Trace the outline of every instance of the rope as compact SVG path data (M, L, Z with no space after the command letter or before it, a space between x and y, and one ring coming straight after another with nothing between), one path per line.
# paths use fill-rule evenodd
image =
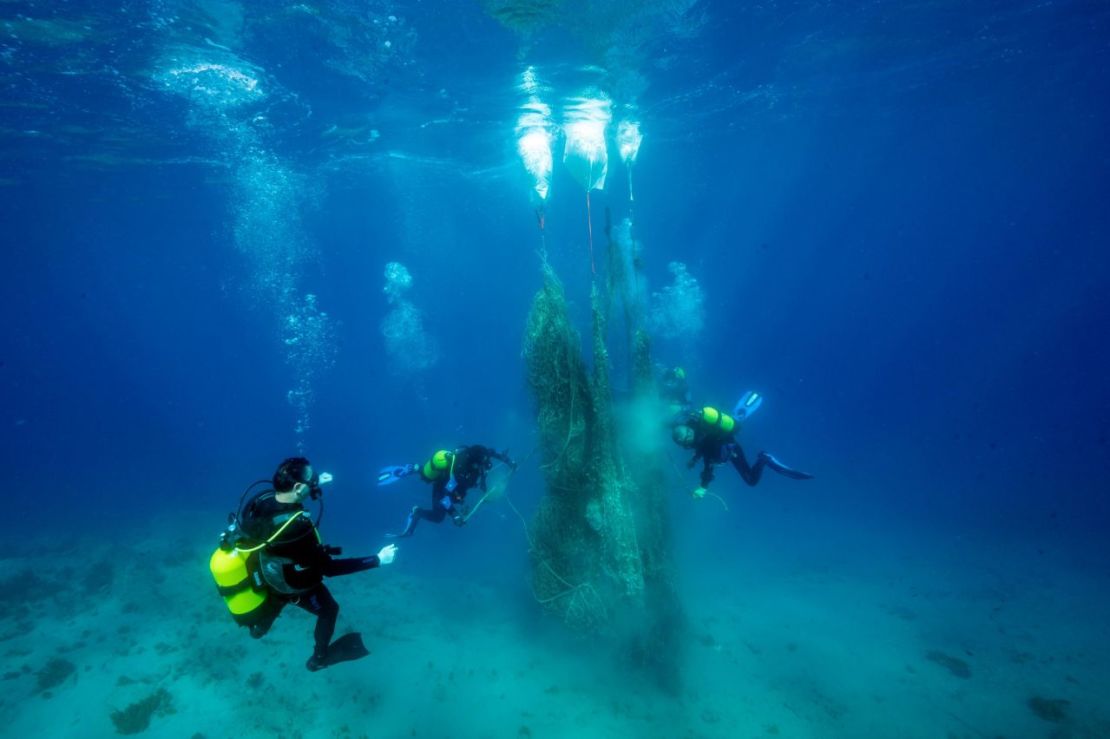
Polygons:
M717 499L721 504L724 508L726 512L729 510L727 504L722 497L718 495L707 490L706 493L711 496Z
M261 549L267 546L277 539L285 529L306 512L302 510L297 512L293 515L267 539L262 543L254 547L248 548L244 548L236 547L236 551L243 553L252 553Z
M587 215L588 235L589 249L591 269L592 274L596 275L596 270L594 260L592 230L592 216L590 196L590 192L588 189L586 192Z
M527 462L534 454L538 446L533 448L510 473L504 484L503 493L504 498L521 519L523 525L524 520L512 503L508 491L508 487L511 480L521 466ZM464 522L469 520L470 518L495 490L487 490L464 518ZM497 467L506 466L505 462L499 461ZM525 531L527 537L528 531L525 523ZM529 536L529 542L531 548L531 540Z
M575 585L562 576L551 567L549 560L545 558L539 562L555 579L564 585L566 589L546 598L541 598L535 594L534 583L530 583L533 596L537 603L541 605L546 605L567 595L573 595L576 600L580 596L584 599L591 593L596 597L597 593L591 582L585 582ZM503 498L520 521L529 546L529 551L535 551L535 545L526 520L512 500L507 492ZM534 447L532 451L522 460L521 465L533 456L538 447ZM567 607L568 611L575 606L576 601L572 600L571 604ZM588 604L581 605L588 608Z

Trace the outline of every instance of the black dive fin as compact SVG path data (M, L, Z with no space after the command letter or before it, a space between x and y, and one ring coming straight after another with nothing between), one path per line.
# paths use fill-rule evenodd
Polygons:
M356 660L368 656L371 652L365 647L360 633L354 632L340 637L330 644L322 666L331 666L343 662Z
M767 466L776 472L791 479L800 480L812 479L813 475L793 469L783 464L772 455L764 452L763 456L766 461Z

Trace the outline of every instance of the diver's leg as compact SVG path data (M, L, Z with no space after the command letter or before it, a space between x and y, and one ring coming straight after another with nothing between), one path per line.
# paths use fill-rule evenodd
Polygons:
M435 498L435 494L433 491L433 504L431 510L421 509L419 514L421 518L437 524L441 523L445 518L450 506L450 499L445 496L438 499ZM443 505L445 497L448 502L447 506Z
M766 460L763 454L758 455L754 465L749 465L746 459L741 446L738 444L731 444L730 460L746 484L753 486L757 485L760 480Z
M789 467L783 464L772 455L762 450L759 454L759 462L765 464L770 468L776 472L791 479L800 480L812 479L813 475Z
M387 534L387 538L403 538L412 536L417 525L421 517L422 510L417 506L413 506L406 519L405 524L401 532L397 534Z
M427 520L433 523L441 523L445 518L447 511L442 505L433 492L433 504L431 509L424 509L414 505L406 520L405 526L401 533L397 534L388 534L389 538L403 538L412 536L420 520Z
M405 520L405 527L401 529L401 533L394 535L398 538L403 538L407 536L412 536L416 529L416 524L420 523L420 520L422 511L420 506L413 506Z
M323 667L327 654L328 646L334 633L339 611L339 605L326 587L322 584L298 598L297 605L317 617L314 633L314 651L306 666L311 672Z

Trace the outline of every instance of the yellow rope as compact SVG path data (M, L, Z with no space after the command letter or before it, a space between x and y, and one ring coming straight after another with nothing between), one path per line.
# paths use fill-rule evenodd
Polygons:
M292 516L270 537L267 540L255 547L244 549L245 548L236 547L237 552L250 554L267 546L279 537L282 532L298 518L306 513L302 510L297 512Z

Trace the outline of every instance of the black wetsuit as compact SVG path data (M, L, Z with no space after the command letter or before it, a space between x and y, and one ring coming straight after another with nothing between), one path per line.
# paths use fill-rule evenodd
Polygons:
M732 433L725 433L715 426L711 426L699 418L689 422L695 433L693 457L687 465L692 468L700 458L703 463L700 479L701 487L706 489L714 478L714 466L730 461L748 486L755 486L760 480L766 461L764 455L760 454L757 458L755 465L749 465L741 447Z
M426 478L421 468L421 479L432 484L432 505L430 509L415 507L409 516L404 531L400 536L410 536L420 520L426 520L439 524L449 514L458 526L465 522L465 499L468 491L477 485L484 493L487 488L487 473L492 467L495 459L515 467L515 463L507 456L493 449L480 445L470 445L456 450L453 471L455 486L453 490L447 490L452 474L450 470L442 470L433 478Z
M351 574L377 567L381 564L377 555L360 558L335 559L330 554L339 550L322 545L316 528L306 512L290 524L265 550L266 554L292 561L282 566L283 579L294 593L271 592L271 596L259 612L258 619L250 624L251 635L257 639L266 634L286 604L292 603L316 616L315 639L315 655L324 657L335 629L339 606L323 582L323 578ZM300 503L280 503L270 491L261 495L249 503L243 513L243 529L250 537L260 542L269 538L292 516L305 509Z
M700 477L701 487L706 489L714 477L714 466L730 461L745 483L751 486L758 485L765 467L769 466L777 472L789 478L798 480L811 479L812 475L789 468L764 451L760 451L754 464L749 464L740 445L736 440L734 435L704 421L700 412L691 415L684 423L694 430L693 458L688 462L688 467L693 467L700 458L704 462Z

